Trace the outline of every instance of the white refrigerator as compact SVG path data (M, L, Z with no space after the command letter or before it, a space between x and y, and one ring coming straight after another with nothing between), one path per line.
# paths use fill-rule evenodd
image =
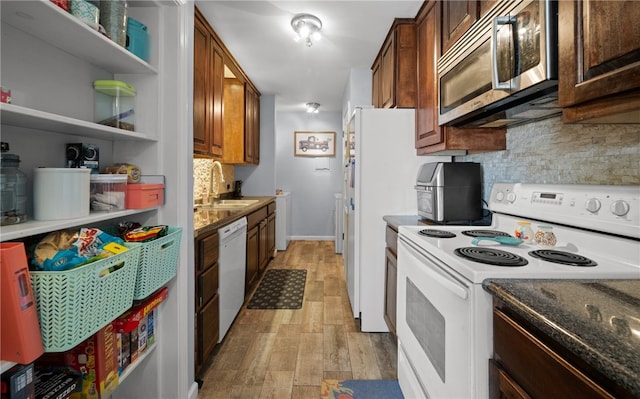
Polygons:
M383 220L383 215L417 215L417 199L414 187L419 166L427 162L448 161L451 157L417 156L415 146L415 111L411 109L391 109L357 108L347 127L345 138L344 180L345 236L343 258L349 296L354 317L360 318L361 330L367 332L388 332L384 317L385 271L385 232L386 224Z

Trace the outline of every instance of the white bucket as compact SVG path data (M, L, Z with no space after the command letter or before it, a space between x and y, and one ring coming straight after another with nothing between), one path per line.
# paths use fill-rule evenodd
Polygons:
M35 168L34 173L34 220L58 220L83 217L89 216L90 210L90 177L91 169L83 168Z

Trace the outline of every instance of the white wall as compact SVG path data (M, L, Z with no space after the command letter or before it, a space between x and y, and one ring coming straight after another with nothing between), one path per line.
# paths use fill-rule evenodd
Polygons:
M275 163L276 188L292 192L292 239L334 239L334 193L342 192L342 125L340 112L321 112L317 114L311 114L304 112L278 112L276 120ZM294 157L294 131L331 131L336 132L336 153L334 157ZM328 170L316 170L319 166L328 160Z

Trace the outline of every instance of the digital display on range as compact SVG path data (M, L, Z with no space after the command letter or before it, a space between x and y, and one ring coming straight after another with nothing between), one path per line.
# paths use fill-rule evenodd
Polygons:
M556 194L554 193L540 193L540 198L543 199L556 199Z

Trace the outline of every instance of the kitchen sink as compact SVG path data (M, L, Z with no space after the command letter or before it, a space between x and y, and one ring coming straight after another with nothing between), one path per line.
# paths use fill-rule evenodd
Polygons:
M241 209L259 202L259 200L253 199L226 199L222 200L217 200L209 204L197 205L196 207L199 209L228 210L237 209Z

